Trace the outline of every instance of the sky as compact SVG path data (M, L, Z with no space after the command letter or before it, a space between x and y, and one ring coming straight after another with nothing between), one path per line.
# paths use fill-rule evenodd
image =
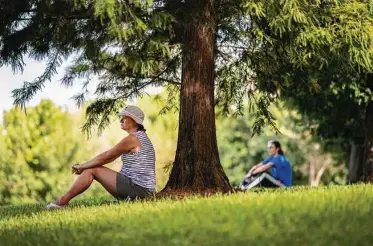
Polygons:
M11 67L0 67L0 123L2 120L3 112L9 110L13 105L12 90L22 87L24 81L32 81L43 73L45 66L45 62L38 62L30 60L26 60L26 66L23 73L13 74ZM35 95L33 99L27 104L30 106L35 106L43 99L51 99L56 104L66 108L70 111L77 111L78 109L72 97L79 92L81 86L77 85L71 88L66 88L60 85L60 80L64 74L65 68L68 64L64 64L58 71L58 75L53 78L51 82L47 82L43 90ZM160 91L160 88L151 88L146 91L149 93L155 93Z

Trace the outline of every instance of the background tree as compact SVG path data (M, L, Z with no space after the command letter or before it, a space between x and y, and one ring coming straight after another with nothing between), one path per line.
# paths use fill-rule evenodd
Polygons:
M0 174L1 178L0 183L0 204L44 201L52 199L66 189L70 185L74 178L70 173L71 164L89 159L95 151L95 145L91 143L87 143L79 135L79 130L75 126L74 121L68 113L57 107L50 101L45 100L35 107L27 107L27 114L18 109L14 108L4 114L4 125L2 129L0 148Z
M351 183L362 181L368 181L371 174L370 166L366 162L369 155L367 151L368 138L370 135L368 130L372 124L366 123L370 113L367 106L372 103L372 91L368 88L364 82L359 81L359 83L346 76L346 84L339 87L333 82L328 89L316 91L307 96L303 96L301 100L300 96L294 96L296 106L304 116L312 121L314 135L318 136L326 143L330 145L340 145L344 150L349 169L349 175L348 182ZM315 100L319 105L316 109L315 105Z

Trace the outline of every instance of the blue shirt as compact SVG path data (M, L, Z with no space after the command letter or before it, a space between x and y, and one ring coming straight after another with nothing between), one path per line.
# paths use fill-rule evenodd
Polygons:
M276 179L280 181L286 186L291 186L292 184L292 172L291 165L290 161L284 156L282 155L278 155L276 156L272 156L268 157L264 160L262 161L263 165L268 163L270 162L274 164L271 167L271 175Z

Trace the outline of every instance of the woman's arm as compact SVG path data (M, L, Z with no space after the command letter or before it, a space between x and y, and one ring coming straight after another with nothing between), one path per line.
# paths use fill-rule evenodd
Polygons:
M255 170L263 165L261 161L260 163L259 163L251 168L249 172L247 173L246 178L248 178L252 175L254 170Z
M130 152L132 150L138 147L140 147L140 143L136 136L132 136L134 135L130 135L128 136L122 140L112 148L111 149L100 154L91 160L79 166L81 170L88 169L101 166L111 162L118 158L122 153Z
M273 164L274 163L270 162L268 163L263 165L255 169L252 173L253 174L255 174L267 171Z

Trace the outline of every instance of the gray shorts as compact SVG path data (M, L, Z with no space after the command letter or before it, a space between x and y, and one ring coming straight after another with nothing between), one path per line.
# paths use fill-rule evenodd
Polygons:
M125 200L129 199L132 200L138 198L143 198L154 195L154 191L150 189L145 188L136 184L129 178L125 175L120 173L117 173L116 180L116 187L118 195L116 198L120 200Z

